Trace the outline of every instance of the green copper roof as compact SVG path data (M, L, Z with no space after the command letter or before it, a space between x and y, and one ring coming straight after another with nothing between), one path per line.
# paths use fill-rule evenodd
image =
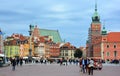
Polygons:
M92 17L92 21L95 22L100 22L100 17L97 11L95 11Z
M102 33L102 35L107 35L107 31L105 30L105 26L103 26Z
M95 3L95 13L94 11L93 17L97 17L96 16L100 17L97 11L97 3Z
M102 31L102 35L107 35L107 31Z
M59 30L53 30L43 29L38 30L40 31L40 35L43 36L52 36L53 38L53 42L62 42L60 35L58 31Z
M95 11L92 17L95 18L95 17L99 17L100 19L100 17L97 11Z
M97 2L95 5L95 11L92 17L92 21L95 22L100 22L100 17L97 11Z

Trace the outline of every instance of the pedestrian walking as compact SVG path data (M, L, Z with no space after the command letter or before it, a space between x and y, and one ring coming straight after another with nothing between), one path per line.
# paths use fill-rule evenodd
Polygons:
M82 58L80 58L79 62L80 72L82 72Z
M16 59L14 57L11 62L12 66L12 70L15 71L16 61Z
M18 67L19 63L19 57L16 57L16 64Z
M82 59L82 72L85 73L85 67L86 67L85 63L85 59L83 57Z
M88 73L88 67L89 63L90 63L88 58L86 58L85 61L85 72Z
M88 74L91 75L93 75L94 63L93 59L90 59L89 63L89 67L88 65L89 69Z
M20 66L22 66L23 62L23 58L20 58Z

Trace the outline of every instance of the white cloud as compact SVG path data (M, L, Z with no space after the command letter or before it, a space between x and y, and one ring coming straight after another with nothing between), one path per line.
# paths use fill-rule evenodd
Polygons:
M49 9L54 12L60 12L58 13L64 12L68 9L65 9L65 6L62 4L57 4L55 5L54 5Z

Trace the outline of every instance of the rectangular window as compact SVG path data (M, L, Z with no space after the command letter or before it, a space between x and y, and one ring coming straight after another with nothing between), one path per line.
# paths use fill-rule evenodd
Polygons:
M111 55L109 54L111 53L107 52L107 57Z
M65 53L65 56L68 56L68 53Z
M72 56L73 56L72 52L71 55Z
M114 51L114 57L118 56L117 55L117 51Z

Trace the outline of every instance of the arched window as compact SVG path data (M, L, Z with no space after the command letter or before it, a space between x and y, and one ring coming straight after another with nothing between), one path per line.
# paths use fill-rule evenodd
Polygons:
M109 45L107 45L107 48L109 48Z
M114 48L116 48L116 45L114 45Z

